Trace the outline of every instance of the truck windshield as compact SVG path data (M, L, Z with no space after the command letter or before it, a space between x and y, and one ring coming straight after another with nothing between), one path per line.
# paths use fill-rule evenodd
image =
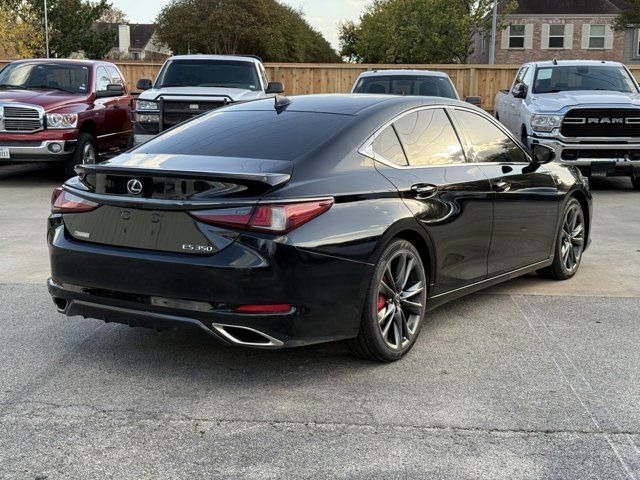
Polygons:
M0 88L52 89L58 90L70 93L87 93L89 82L89 68L85 66L79 65L56 63L27 63L21 62L7 65L0 73Z
M534 84L533 93L555 93L565 91L590 90L601 90L616 91L628 93L638 93L637 87L625 68L621 66L611 66L597 65L577 66L565 66L543 67L537 69Z
M262 90L256 68L252 62L224 60L186 59L184 60L171 60L167 62L160 73L154 88L177 86L184 87L218 87L242 89L255 91Z
M436 96L448 98L457 99L456 93L448 77L420 75L377 75L373 76L363 77L359 79L353 91L355 93L384 94L429 96Z

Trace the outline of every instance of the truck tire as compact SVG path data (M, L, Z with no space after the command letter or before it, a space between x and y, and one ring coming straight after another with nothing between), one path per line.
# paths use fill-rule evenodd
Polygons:
M640 176L634 176L630 178L634 189L636 190L640 190Z
M521 141L524 146L528 149L530 148L528 142L528 136L527 131L525 126L523 125L521 128Z
M75 176L76 174L74 169L77 164L87 164L96 163L98 156L98 152L95 140L91 134L82 131L79 135L77 142L76 149L73 155L64 165L64 173L67 178Z

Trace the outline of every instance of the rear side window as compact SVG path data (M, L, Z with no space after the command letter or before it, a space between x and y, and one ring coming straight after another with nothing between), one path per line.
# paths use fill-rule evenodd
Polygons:
M526 162L527 160L523 151L515 142L490 121L477 114L471 112L460 110L455 110L455 116L462 125L466 132L472 145L473 158L469 160L475 163L486 162Z
M246 158L257 158L277 160L294 160L326 142L346 125L353 117L349 116L314 112L304 112L286 111L279 114L274 111L227 110L207 114L169 130L139 147L136 152L141 153L164 154L197 155Z
M415 166L438 165L461 163L466 163L462 147L446 113L443 109L425 109L405 115L397 121L394 124L410 165Z
M378 155L391 162L398 165L403 166L407 166L407 161L401 145L393 127L389 126L382 131L375 139L372 145L373 152Z

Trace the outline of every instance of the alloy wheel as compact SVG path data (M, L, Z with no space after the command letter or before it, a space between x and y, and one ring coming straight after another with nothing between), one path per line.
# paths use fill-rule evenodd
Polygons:
M409 344L416 334L425 310L426 294L426 285L423 270L417 266L421 260L410 251L403 250L398 252L387 261L378 289L377 302L377 315L378 327L384 341L388 347L394 350L400 350Z
M584 218L582 210L580 206L574 204L567 210L562 228L561 247L561 256L563 265L568 272L573 272L578 268L584 248Z
M90 143L88 142L84 145L82 155L82 163L85 164L92 164L96 163L96 154L94 146Z

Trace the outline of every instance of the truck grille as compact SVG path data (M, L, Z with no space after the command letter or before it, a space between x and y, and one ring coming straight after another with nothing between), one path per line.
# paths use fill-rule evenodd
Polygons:
M207 112L225 105L228 102L220 101L170 101L164 100L162 103L162 109L161 113L162 119L162 130L172 127L203 113Z
M0 130L7 132L26 133L30 133L42 130L43 126L43 120L40 111L34 107L22 106L12 106L4 105L2 108L2 119L0 122Z
M565 116L561 130L562 135L566 137L635 137L640 136L640 109L572 109Z

